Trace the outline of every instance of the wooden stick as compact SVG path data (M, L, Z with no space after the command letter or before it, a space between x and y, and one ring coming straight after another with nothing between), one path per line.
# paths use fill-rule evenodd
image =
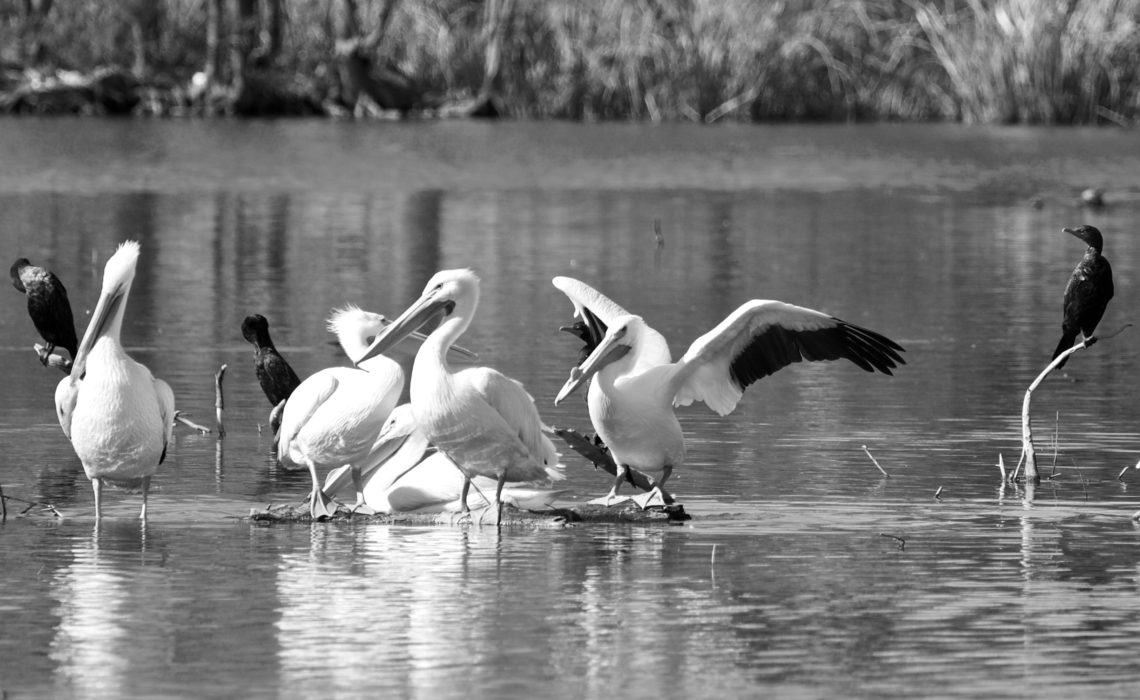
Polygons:
M943 489L944 488L940 485L937 489L934 495L935 498L940 500L940 495Z
M2 484L0 484L0 520L6 520L7 514L7 508L6 499L3 492Z
M883 476L890 479L890 475L887 472L878 462L870 452L866 445L862 445L862 448L875 465L883 475Z
M175 414L174 421L181 423L203 434L210 434L211 429L202 425L198 424L187 418L186 418L182 412L176 410Z
M223 384L224 374L227 368L227 364L222 364L215 376L216 399L215 403L216 413L216 421L219 438L224 438L225 434L225 430L223 420L224 400L223 393Z
M1001 453L999 453L999 459L998 466L1001 474L1001 478L1003 483L1007 481L1007 475L1003 457Z
M72 361L56 353L47 355L47 365L62 370L65 374L69 374L72 366ZM46 346L36 342L34 349L38 357L42 358L46 350Z
M1123 477L1124 475L1130 467L1127 464L1119 473L1117 479L1121 481L1123 481Z

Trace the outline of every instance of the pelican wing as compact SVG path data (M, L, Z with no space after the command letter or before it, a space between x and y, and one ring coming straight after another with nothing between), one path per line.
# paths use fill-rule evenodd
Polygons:
M58 421L66 437L71 440L71 423L79 392L83 380L69 375L61 380L57 385L55 393L55 401Z
M754 382L796 362L847 359L866 371L879 371L889 375L894 367L906 363L899 354L903 348L885 336L814 310L771 300L752 300L742 305L711 331L695 340L678 364L680 370L674 375L675 405L687 405L696 400L703 401L720 414L725 415L734 409L746 388Z
M320 371L306 379L294 391L285 405L278 439L279 443L278 454L279 461L287 461L290 444L313 415L336 391L339 384L334 372Z
M578 360L579 365L587 358L602 340L610 326L618 320L631 314L599 291L585 283L569 277L559 276L552 279L554 286L564 293L574 305L574 316L579 319L579 323L565 329L580 337L586 343ZM666 339L646 324L639 350L639 356L653 363L667 363L671 361L671 357Z
M550 439L543 433L543 425L532 397L521 383L493 369L486 367L474 367L458 373L455 378L483 397L486 402L516 434L537 463L544 465L550 478L562 478L556 469L559 455Z
M175 398L172 390L168 383L163 380L151 377L159 406L162 423L164 427L163 442L163 449L159 460L160 464L166 459L167 449L172 440L173 436L175 413Z

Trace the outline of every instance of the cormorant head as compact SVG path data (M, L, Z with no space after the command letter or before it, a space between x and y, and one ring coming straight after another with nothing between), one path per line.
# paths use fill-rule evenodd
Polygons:
M264 316L257 314L251 314L244 319L242 323L241 329L243 337L249 342L256 345L261 346L266 344L269 338L268 327L268 323Z
M14 287L21 293L26 293L26 289L21 280L20 273L23 268L30 265L29 259L23 258L18 258L13 264L10 269L10 276Z
M1085 242L1099 253L1103 250L1103 238L1101 232L1095 227L1088 225L1083 225L1075 229L1069 228L1061 229L1066 233L1073 235Z

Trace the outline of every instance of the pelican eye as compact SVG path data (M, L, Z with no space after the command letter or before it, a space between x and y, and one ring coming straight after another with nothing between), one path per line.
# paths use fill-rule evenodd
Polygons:
M376 337L375 335L370 335L365 337L365 344L370 345L373 343Z

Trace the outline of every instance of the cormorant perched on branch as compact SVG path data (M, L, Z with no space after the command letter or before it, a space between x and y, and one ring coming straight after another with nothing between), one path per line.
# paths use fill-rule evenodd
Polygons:
M1086 338L1092 335L1114 293L1111 268L1107 259L1102 255L1103 241L1101 232L1093 226L1084 225L1074 229L1064 227L1063 232L1076 236L1089 245L1085 254L1074 270L1064 292L1062 336L1053 355L1053 359L1072 346L1079 332ZM1067 358L1057 366L1064 367Z
M298 376L276 349L269 335L267 319L259 314L253 314L246 317L242 324L242 336L255 347L255 370L258 381L270 404L274 407L269 421L275 433L280 420L280 406L292 393L300 383Z
M49 357L56 346L63 347L69 352L71 361L76 357L78 345L71 306L65 287L56 275L44 268L32 265L27 258L18 258L11 267L10 275L14 287L27 296L28 312L36 329L47 345L40 354L40 361L47 366Z

